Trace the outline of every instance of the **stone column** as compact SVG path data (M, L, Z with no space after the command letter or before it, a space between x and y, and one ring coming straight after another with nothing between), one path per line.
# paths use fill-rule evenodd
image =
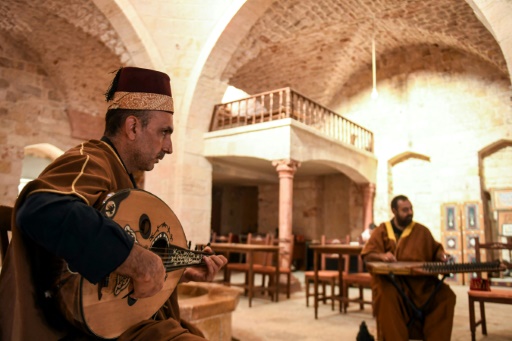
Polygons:
M277 161L273 161L273 165L278 173L279 179L279 246L284 254L290 254L290 257L280 257L280 263L282 267L289 267L292 258L291 251L291 247L290 243L285 241L290 241L292 237L292 222L293 200L293 178L296 170L300 165L300 163L294 160L279 160Z
M363 196L363 234L362 232L363 241L365 242L368 240L370 233L369 225L373 222L373 206L375 194L375 184L369 183L362 186Z

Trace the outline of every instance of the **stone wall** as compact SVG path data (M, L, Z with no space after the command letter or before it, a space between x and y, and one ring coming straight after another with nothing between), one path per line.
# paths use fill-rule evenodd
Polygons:
M310 178L305 180L294 180L293 197L293 234L302 235L307 239L319 239L323 233L329 238L341 238L351 234L351 239L356 239L362 233L362 196L355 183L342 174ZM258 232L274 232L278 225L278 211L279 189L278 185L259 186L259 193Z
M483 178L486 190L497 188L512 188L512 172L510 171L512 168L512 147L508 146L491 155L483 160Z
M13 205L18 193L18 185L20 179L25 146L45 142L64 148L73 144L70 134L70 127L66 116L65 105L62 94L45 71L39 60L27 50L22 50L15 46L7 39L0 36L0 96L0 115L2 122L0 126L0 204Z
M438 205L432 204L437 201L432 192L433 187L432 168L431 162L415 158L410 158L390 168L391 177L389 185L390 194L397 195L403 194L407 196L413 204L414 215L414 219L426 226L433 227L439 226L440 221L436 220L439 210Z
M15 17L26 25L7 25L2 17L0 25L3 29L0 33L0 115L2 122L0 129L0 154L2 158L0 165L0 204L12 205L17 195L23 160L27 147L44 144L47 150L55 149L66 150L86 139L100 137L104 127L103 119L106 107L103 95L110 83L112 77L110 73L121 66L117 52L125 63L130 63L126 51L104 17L100 15L93 3L88 2L80 9L80 0L63 7L59 3L51 1L23 7L22 3L9 3L5 9L7 13L18 11ZM56 156L52 153L40 151L43 157ZM50 9L53 15L47 17L44 12ZM37 154L36 148L28 148ZM95 34L99 35L100 39L95 39ZM84 30L79 29L84 24Z
M379 161L375 208L376 224L388 219L391 215L389 203L394 195L404 194L410 197L415 208L415 218L430 226L435 236L440 236L440 207L443 202L481 201L478 156L480 150L502 139L510 139L512 124L512 110L508 85L509 81L503 78L493 69L481 64L476 60L453 58L444 64L449 72L438 70L439 66L432 67L432 72L406 72L378 82L379 98L375 101L370 100L370 89L353 96L338 107L337 111L374 132L375 142L375 153ZM502 161L487 161L485 173L491 177L494 184L510 184L510 176L502 170L510 166L506 151L494 157ZM412 158L406 159L390 168L389 160L403 153L410 153L425 156L429 161L423 161ZM464 73L456 71L464 69Z
M153 190L173 206L193 239L208 237L211 183L209 176L212 170L201 154L202 138L213 104L219 99L229 77L221 77L222 69L231 75L239 62L228 65L240 40L248 33L247 39L262 40L258 32L251 37L249 27L272 1L247 1L253 8L245 12L241 9L232 22L226 12L241 2L230 0L219 0L210 3L130 0L123 2L123 9L116 8L118 2L101 2L73 1L73 6L60 8L58 2L44 2L44 7L60 14L47 16L32 5L22 9L14 17L5 16L5 21L11 22L29 9L40 14L26 20L27 27L10 27L6 32L16 34L29 28L28 23L53 22L42 31L26 33L32 39L29 43L43 53L44 62L27 47L0 37L0 115L2 122L0 129L0 190L2 203L12 203L15 197L24 146L47 141L64 150L82 140L73 138L65 115L68 105L80 114L96 103L97 90L103 91L108 77L96 82L92 89L83 87L79 80L87 85L123 63L130 64L142 55L151 55L147 60L160 61L155 65L171 74L177 109L175 142L177 147L171 162L166 162L148 176L148 189ZM326 86L313 85L319 92L329 88L329 93L319 95L341 101L330 107L375 131L379 160L379 174L375 213L377 222L389 217L390 184L387 160L404 151L412 150L429 156L434 211L439 202L455 200L479 200L479 183L475 151L500 138L506 138L510 129L510 80L497 77L498 72L482 61L468 56L461 58L456 51L432 44L428 47L411 44L406 49L388 52L386 61L378 60L379 104L368 105L371 77L369 64L360 72L350 69L354 74L338 92ZM475 0L473 9L480 8L507 60L510 60L510 23L508 19L510 3ZM73 100L66 104L59 80L78 85L72 90ZM426 11L422 16L425 20L438 20L442 28L450 30L443 18L429 18ZM295 25L283 25L273 20L267 30L280 25L282 29L296 30ZM256 82L252 76L246 80L254 85L268 84L266 79ZM331 35L332 41L349 38L352 32L346 32L347 36ZM397 172L393 171L392 187L399 187ZM99 104L90 112L99 115L104 112ZM384 64L396 64L383 75ZM408 129L414 133L411 142L404 132ZM244 58L253 58L252 54L242 49ZM108 22L112 23L120 37L116 37ZM298 67L283 59L295 72ZM95 7L101 8L105 17L99 15ZM436 138L430 146L428 134ZM291 21L297 12L284 17ZM75 10L82 3L86 10ZM211 57L207 64L204 59L211 52ZM87 39L93 40L94 44L84 44ZM351 6L360 7L356 2L350 2ZM63 18L72 24L63 25ZM421 73L412 73L419 69L426 70ZM56 77L54 70L62 70ZM346 64L338 57L337 63ZM322 65L330 62L318 60ZM455 98L447 95L456 92Z
M221 194L220 203L221 207L220 218L220 224L219 229L221 235L226 235L230 232L237 234L246 234L250 232L257 232L258 224L258 189L254 186L223 186L219 188Z
M262 233L275 233L275 229L278 228L279 222L278 204L279 200L279 189L278 185L260 185L258 188L258 231ZM295 234L295 221L293 216L293 231ZM295 207L295 187L294 189L293 203Z
M179 284L177 288L180 308L180 317L201 330L207 340L214 341L232 341L232 314L238 305L239 299L240 291L235 288L230 288L220 284L208 283L191 282Z

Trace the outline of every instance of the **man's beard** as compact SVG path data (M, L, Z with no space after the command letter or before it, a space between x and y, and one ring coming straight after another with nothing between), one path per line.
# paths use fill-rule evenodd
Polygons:
M150 158L145 154L139 150L135 151L134 152L132 158L134 163L139 171L151 171L154 167L155 165L154 158Z
M405 227L409 225L412 221L413 220L413 216L411 215L409 215L403 218L397 217L397 222L401 227Z

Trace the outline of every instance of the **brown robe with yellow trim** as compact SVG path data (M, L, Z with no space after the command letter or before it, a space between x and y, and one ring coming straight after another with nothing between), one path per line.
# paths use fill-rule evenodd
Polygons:
M15 225L14 213L12 221L13 230L11 243L0 274L0 339L14 341L39 340L91 340L95 338L80 332L62 319L53 319L50 326L49 319L51 314L37 303L36 293L40 291L36 288L33 276L31 259L45 259L39 263L46 267L54 258L22 235ZM28 195L38 192L50 192L77 196L90 206L99 208L107 194L127 188L133 188L132 182L122 163L113 149L103 141L91 140L71 149L56 160L37 179L26 186L20 195L15 206L15 212ZM180 319L176 290L164 306L159 311L155 320L144 321L134 326L120 336L119 340L150 340L154 341L165 340L191 341L203 339L199 330Z
M456 296L447 284L442 283L440 289L434 296L427 310L423 330L417 322L409 334L407 323L410 318L407 307L400 296L397 290L386 276L375 274L372 278L372 292L380 339L386 341L406 341L413 337L417 337L423 334L423 340L433 340L437 341L450 340L451 336ZM443 251L442 245L435 241L428 228L415 222L409 235L405 229L397 244L394 239L389 237L385 222L373 231L362 252L363 256L373 253L383 253L390 252L395 255L397 261L418 261L422 262L438 260ZM396 280L410 299L419 307L425 303L439 280L436 276L396 276Z

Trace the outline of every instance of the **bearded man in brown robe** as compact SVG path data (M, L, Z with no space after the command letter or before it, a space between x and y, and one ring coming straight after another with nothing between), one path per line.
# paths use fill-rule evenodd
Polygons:
M387 275L372 275L372 288L374 307L377 320L378 335L380 340L389 341L406 341L410 339L418 339L436 341L450 340L452 331L455 301L456 297L452 290L436 276L394 276L398 289ZM392 199L391 208L394 216L392 220L381 224L372 233L362 252L363 257L366 262L395 262L399 261L422 262L444 261L448 259L441 244L435 241L428 228L418 223L413 221L413 209L411 203L406 196L401 195ZM414 308L418 309L418 314L414 314ZM400 289L406 297L401 296ZM410 300L414 307L406 301Z

